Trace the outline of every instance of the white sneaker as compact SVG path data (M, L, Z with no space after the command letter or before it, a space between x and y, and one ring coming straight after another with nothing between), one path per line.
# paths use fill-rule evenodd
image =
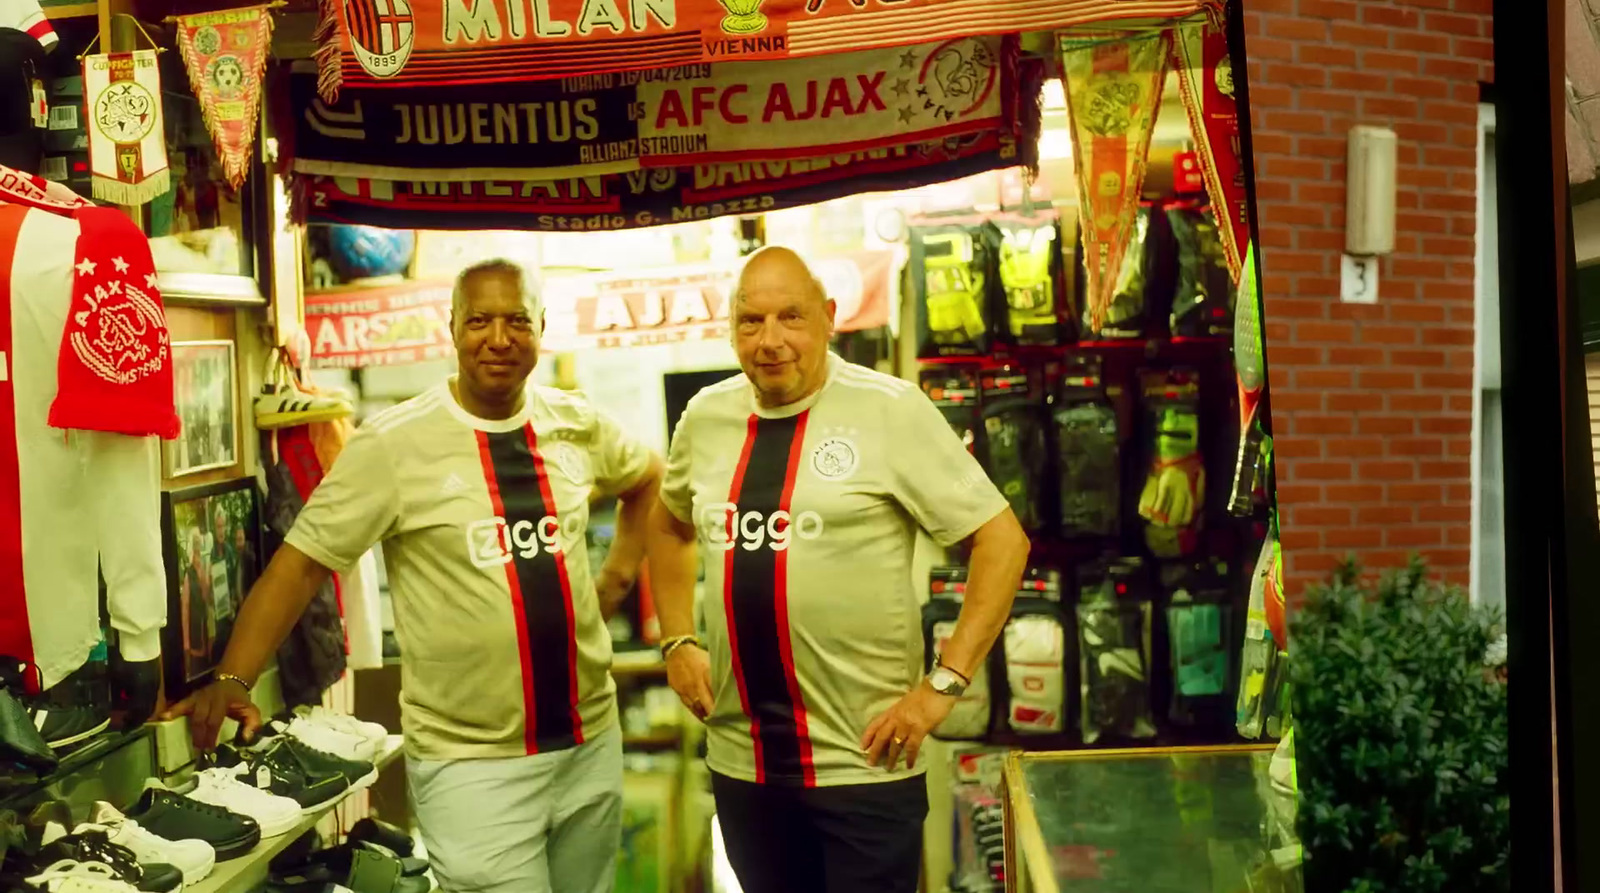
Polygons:
M169 840L148 831L107 802L96 801L91 810L88 821L77 828L76 834L88 830L99 830L106 834L111 842L123 846L132 852L140 863L162 863L171 865L181 870L185 886L197 883L209 875L215 866L216 856L214 848L204 840Z
M388 737L388 731L382 724L358 720L353 716L333 710L319 704L314 706L296 708L295 712L298 717L312 723L326 726L336 731L355 736L374 743L380 750Z
M271 430L345 418L353 415L354 409L350 402L337 396L307 393L291 384L277 385L268 384L254 401L256 427L261 430Z
M314 722L303 717L297 716L289 722L275 721L271 724L276 731L287 734L298 739L309 747L349 760L360 762L375 763L383 745L383 739L375 740L356 734L337 729L319 722Z
M193 789L182 793L188 798L222 808L255 820L260 827L262 839L269 838L291 832L299 823L303 814L300 805L291 798L275 795L250 785L239 778L239 771L249 771L242 765L233 769L211 768L196 773L196 783Z
M73 860L63 860L53 864L38 874L26 878L27 883L50 893L137 893L137 888L117 877L114 867L97 862L80 862Z

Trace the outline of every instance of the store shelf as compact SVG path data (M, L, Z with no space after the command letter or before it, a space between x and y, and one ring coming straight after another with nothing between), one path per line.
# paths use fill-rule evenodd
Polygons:
M618 679L640 677L666 676L666 665L658 651L653 648L647 649L621 650L614 652L611 670L613 676Z
M52 5L42 5L42 10L47 18L53 21L58 21L77 18L92 18L98 15L98 3L91 2L87 3L68 3Z
M186 893L243 893L257 889L267 877L269 862L292 843L314 827L330 811L345 798L341 797L327 804L316 812L305 815L292 831L263 841L249 853L242 857L218 863L212 874L199 884L185 887ZM401 755L403 736L390 734L375 763L380 770L396 760Z
M682 730L670 730L641 735L624 735L624 749L647 750L658 750L669 749L678 747L682 739Z

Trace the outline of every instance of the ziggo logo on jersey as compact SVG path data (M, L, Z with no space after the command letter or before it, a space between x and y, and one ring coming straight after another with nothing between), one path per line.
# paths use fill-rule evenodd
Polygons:
M481 568L495 567L509 563L516 557L532 559L542 551L554 555L564 552L563 542L574 542L583 535L583 518L575 514L558 521L557 517L547 515L537 521L521 520L511 524L500 516L473 522L465 530L470 559L474 565Z
M790 512L781 510L770 514L754 511L742 512L732 503L707 504L702 510L701 519L707 544L712 550L724 552L732 550L736 545L748 551L756 551L764 546L776 552L786 551L794 537L805 540L813 540L823 535L824 523L822 517L814 511L804 511L792 516Z

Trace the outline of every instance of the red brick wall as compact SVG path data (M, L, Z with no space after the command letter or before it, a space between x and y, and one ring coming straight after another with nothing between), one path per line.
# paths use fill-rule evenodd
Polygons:
M1469 571L1477 125L1480 83L1492 80L1491 0L1244 0L1269 364L1288 589L1292 597L1350 553L1372 569L1399 565L1419 551L1444 575L1465 585ZM1389 125L1399 136L1397 245L1381 265L1379 303L1372 306L1342 304L1338 298L1344 221L1346 133L1355 124Z

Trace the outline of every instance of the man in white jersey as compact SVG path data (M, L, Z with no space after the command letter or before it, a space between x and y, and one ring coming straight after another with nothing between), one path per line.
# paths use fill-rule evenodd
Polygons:
M410 794L434 873L444 892L610 891L620 839L622 759L610 646L600 604L630 587L643 554L645 525L662 475L661 461L578 395L525 384L537 360L540 319L537 294L511 262L491 261L466 269L458 279L451 318L460 372L448 381L371 419L360 428L316 489L241 610L214 683L173 710L190 716L196 745L209 749L224 715L240 719L247 733L260 722L248 690L329 573L346 571L380 540L393 594L402 673L402 717ZM596 493L619 495L617 535L597 581L591 581L585 547L589 502Z
M919 387L845 362L828 350L835 305L796 254L774 247L753 256L742 273L732 309L733 341L745 374L707 388L690 401L675 431L660 503L651 517L648 553L671 685L708 727L708 763L729 860L750 893L910 893L917 889L926 793L918 752L926 735L943 720L1002 630L1028 557L1029 541L1004 499ZM934 672L924 679L919 602L911 558L919 531L945 546L973 538L970 579L957 629ZM697 550L705 565L705 643L695 636L693 610Z

